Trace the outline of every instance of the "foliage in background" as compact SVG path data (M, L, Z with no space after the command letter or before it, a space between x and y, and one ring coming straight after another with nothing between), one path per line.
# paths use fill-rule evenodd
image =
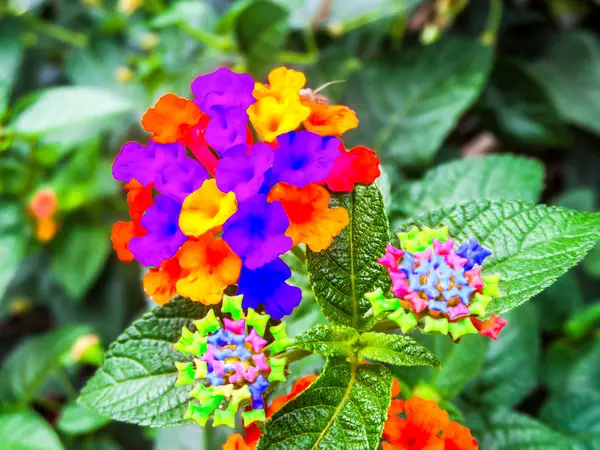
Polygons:
M226 438L221 431L190 428L157 431L110 422L73 402L102 357L96 335L105 347L147 309L136 267L119 264L110 252L110 226L125 213L121 194L110 174L110 165L121 143L144 136L135 121L164 92L188 94L190 77L224 64L263 77L271 68L285 63L306 70L311 88L333 80L345 80L322 93L355 109L362 125L348 136L351 144L370 145L386 163L380 185L393 230L420 214L432 225L443 219L433 211L463 202L476 210L487 200L540 202L591 212L598 211L600 152L600 43L596 25L600 19L600 6L585 0L459 2L404 0L291 0L187 1L11 0L0 6L0 356L0 440L7 449L147 448L166 449L215 448ZM421 338L442 362L442 369L422 368L394 369L414 392L437 399L472 429L482 449L600 449L600 356L598 290L600 283L600 251L598 246L578 266L529 303L507 314L509 324L499 341L488 344L467 336L459 346L442 339ZM36 239L36 221L28 205L43 187L56 191L58 234L47 243ZM301 264L297 266L293 277L306 290L303 304L289 321L290 336L324 320L313 299ZM559 213L552 224L564 239L583 234L588 226ZM509 297L515 304L535 294L561 272L550 268L530 291ZM316 355L293 365L297 377L320 370L322 361ZM461 229L461 211L450 207L445 218ZM542 209L526 212L518 209L523 227ZM499 228L497 239L512 239ZM543 240L544 225L534 239ZM543 249L552 255L554 243ZM518 268L528 269L525 257Z

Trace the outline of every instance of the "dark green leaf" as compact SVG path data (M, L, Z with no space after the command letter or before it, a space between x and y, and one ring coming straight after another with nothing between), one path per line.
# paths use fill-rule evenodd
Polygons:
M497 340L490 343L483 368L473 387L472 401L491 407L513 407L532 390L536 387L539 376L541 344L538 329L537 311L532 303L515 310L509 312L505 317L508 321L508 325L503 329Z
M318 448L336 450L342 445L349 449L377 449L390 402L391 375L385 367L373 364L366 365L351 363L343 358L335 358L328 361L320 377L306 390L272 416L258 445L258 450L293 448L299 450Z
M417 47L401 53L394 64L384 63L370 63L350 78L347 89L348 105L358 112L361 125L353 134L353 141L377 149L380 157L386 162L410 166L423 166L431 162L445 137L453 128L462 114L477 98L489 71L492 53L491 49L464 39L447 36L438 43L425 47Z
M176 299L161 307L156 308L138 320L129 328L109 347L102 367L88 383L81 393L80 402L99 413L115 420L135 423L144 426L158 427L183 425L189 422L183 418L189 401L189 386L175 386L177 372L174 362L184 361L185 357L171 347L180 338L182 326L192 327L192 321L201 318L207 309L201 304L182 299Z
M354 328L337 325L318 325L309 329L294 339L294 347L330 357L337 356L349 356L353 354L355 345L358 338L358 333Z
M479 442L479 448L487 450L528 450L532 449L549 450L573 450L570 440L558 432L537 421L530 417L513 411L500 409L488 416L480 418L474 431L474 418L469 421L471 428Z
M563 325L570 315L582 306L584 301L580 285L574 271L566 273L557 279L555 283L539 294L534 298L533 303L538 309L539 316L544 318L540 324L543 331L560 331Z
M288 10L268 0L255 0L238 16L235 32L239 48L246 55L251 72L262 77L272 63L273 58L281 49L289 32L289 23Z
M569 437L574 445L574 450L595 450L600 448L600 392L587 389L583 387L575 391L561 393L550 398L541 411L540 416L542 420Z
M483 246L491 250L494 254L482 265L486 274L500 273L500 290L505 295L491 302L488 312L498 314L509 310L521 304L537 294L550 285L561 275L583 258L590 249L600 238L600 215L576 212L565 208L529 204L516 201L481 201L465 203L438 210L413 219L403 226L407 229L414 225L440 226L447 225L451 235L461 241L476 237Z
M79 435L93 432L109 423L110 420L83 406L76 403L69 403L62 411L57 424L59 431L68 435Z
M367 359L369 360L387 363L399 366L427 366L440 367L440 362L434 354L413 339L407 336L396 334L389 334L373 332L368 332L360 335L359 342L361 349L358 354L359 360Z
M18 36L18 30L12 28L7 25L3 25L2 33L0 33L0 118L3 116L8 106L9 101L13 85L22 59L23 53L22 43Z
M78 326L79 327L60 328L46 334L29 338L11 353L0 369L0 403L26 405L36 394L46 380L60 365L62 356L70 350L75 340L88 331L86 327Z
M78 225L60 234L59 238L54 244L55 249L52 253L51 268L68 293L73 299L80 300L99 275L109 254L111 248L108 228L101 226Z
M596 133L600 133L600 124L597 119L600 114L600 47L595 36L584 32L572 32L563 34L553 41L550 48L545 56L531 68L553 99L559 111L564 118L573 123Z
M538 146L544 145L563 146L569 144L570 138L568 128L562 120L551 99L537 79L533 76L521 65L501 58L495 68L490 83L484 97L484 106L489 113L496 127L507 141L520 144Z
M584 387L600 392L600 340L596 339L590 349L580 356L577 360L572 362L569 373L563 388L568 391L576 391Z
M0 260L2 263L0 266L0 300L1 300L8 285L17 271L22 260L24 258L28 239L25 230L24 220L22 206L18 203L5 200L0 200Z
M0 413L0 440L3 450L62 450L63 447L57 435L47 422L31 411L23 411L12 413Z
M406 199L398 199L404 202L401 206L408 216L471 200L491 200L495 199L510 200L521 200L531 202L538 202L543 187L544 177L544 170L543 165L533 159L508 155L492 155L488 156L474 157L443 164L427 171L422 179L412 185Z
M389 240L389 231L382 197L376 185L368 186L357 186L353 193L333 195L330 206L347 208L350 218L350 223L334 240L329 249L316 253L308 251L307 258L309 275L317 301L327 319L343 325L366 329L374 322L373 315L364 320L364 316L372 305L364 298L364 294L380 287L385 291L389 288L390 282L387 272L375 261L384 254L386 245Z

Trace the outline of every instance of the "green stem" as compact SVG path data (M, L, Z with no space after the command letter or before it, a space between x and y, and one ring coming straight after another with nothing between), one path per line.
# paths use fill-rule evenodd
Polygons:
M57 372L59 379L67 391L69 398L76 398L78 395L77 389L75 388L70 379L64 368L61 367Z
M59 25L58 25L44 21L35 16L26 14L17 17L35 32L39 34L45 35L58 41L80 48L86 48L88 44L88 36L82 33L70 30Z
M315 64L318 59L318 54L312 53L283 52L280 52L277 56L277 61L281 63L291 64L306 65Z
M395 330L399 328L397 324L393 321L388 319L385 319L378 322L372 327L370 331L377 332L383 332L388 331Z
M209 33L194 27L184 22L178 24L180 29L188 34L195 39L208 47L214 48L223 51L230 51L234 49L233 40L211 33Z
M311 355L312 353L308 351L304 350L292 350L286 354L285 355L287 365L305 358Z
M503 5L502 0L490 0L490 10L486 27L480 38L481 44L488 46L494 45L496 42L498 31L500 27L502 19Z

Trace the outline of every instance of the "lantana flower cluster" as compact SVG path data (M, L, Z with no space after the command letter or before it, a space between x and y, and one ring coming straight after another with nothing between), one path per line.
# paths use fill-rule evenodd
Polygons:
M266 416L264 395L273 381L285 381L286 358L276 355L291 345L291 340L287 337L285 321L276 326L267 327L270 318L269 314L260 314L250 307L245 314L242 309L242 296L224 296L222 311L230 316L220 319L216 317L212 308L206 316L193 322L196 331L192 332L185 326L180 339L173 347L183 354L194 356L193 362L176 362L179 375L175 385L194 385L189 394L195 400L189 403L185 418L194 420L203 427L212 416L214 426L223 425L234 427L236 414L241 406L250 405L241 415L246 426L256 421L266 421Z
M398 233L401 249L388 244L385 255L377 262L388 269L392 287L390 296L380 290L367 294L366 298L372 303L375 315L384 314L398 325L405 334L420 325L424 333L450 334L453 340L457 340L464 335L477 333L495 339L507 322L495 314L486 319L486 309L492 300L501 295L498 288L499 274L486 275L482 274L482 264L492 253L480 245L476 238L457 246L454 239L449 236L447 226L437 229L413 227L409 232Z
M275 320L291 313L301 300L301 290L286 283L292 273L280 257L295 245L304 244L312 251L326 250L349 222L347 209L329 207L331 192L351 192L357 183L370 184L379 176L379 160L373 151L363 147L346 150L339 136L358 125L356 114L345 106L331 105L315 100L302 73L281 66L270 73L268 84L255 83L250 75L235 73L225 67L197 78L190 84L194 99L181 98L172 94L165 95L143 116L142 125L152 136L146 146L132 141L123 146L113 165L113 177L125 183L131 221L114 224L111 240L122 261L136 260L150 269L144 279L144 290L160 305L178 295L206 304L218 304L228 286L237 285L237 294L243 294L243 308L258 308L260 304Z

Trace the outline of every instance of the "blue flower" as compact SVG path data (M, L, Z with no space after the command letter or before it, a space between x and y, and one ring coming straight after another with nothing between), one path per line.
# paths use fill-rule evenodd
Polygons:
M474 265L481 265L486 258L492 254L492 252L486 249L481 246L476 238L472 238L468 243L463 243L459 248L456 253L460 257L467 259L467 262L463 268L467 271L472 269Z

